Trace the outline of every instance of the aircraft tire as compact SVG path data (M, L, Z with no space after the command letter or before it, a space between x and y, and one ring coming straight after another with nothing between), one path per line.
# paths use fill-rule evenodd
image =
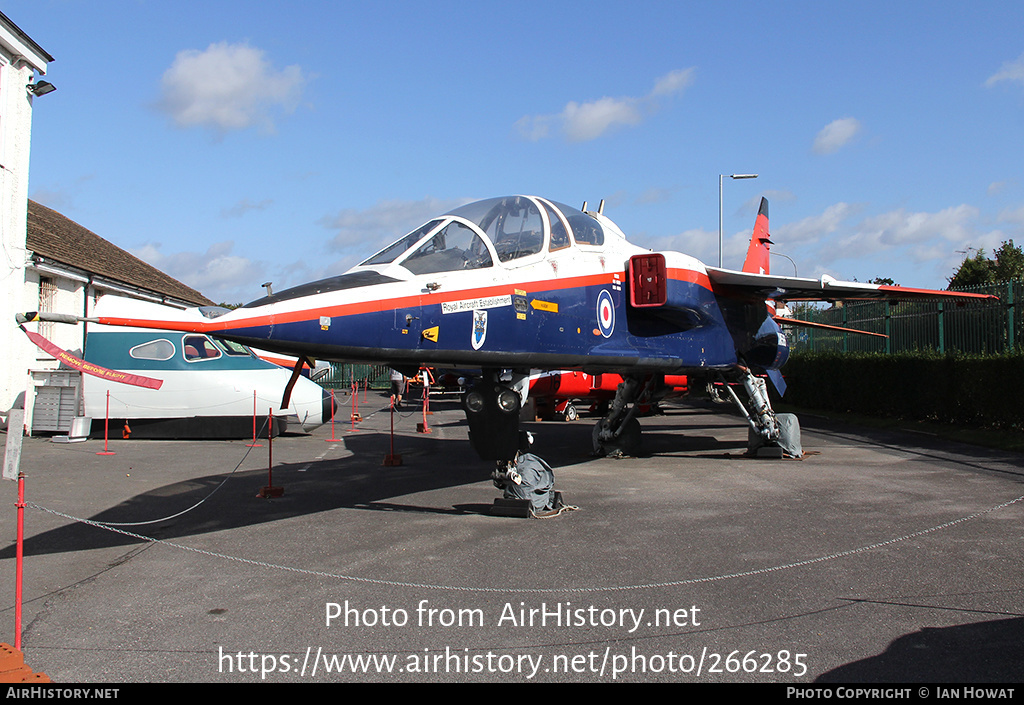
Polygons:
M615 457L623 457L634 456L638 453L641 442L641 425L637 419L632 418L627 423L618 437L610 440L599 440L601 425L600 420L595 426L592 434L594 451L598 456Z
M563 413L563 417L565 421L569 422L576 421L579 417L578 411L574 405L570 403L565 408Z

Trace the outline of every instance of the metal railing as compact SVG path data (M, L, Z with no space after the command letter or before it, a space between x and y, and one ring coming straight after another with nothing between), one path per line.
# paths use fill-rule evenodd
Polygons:
M386 365L355 364L347 363L331 363L331 371L317 382L326 389L346 389L350 388L354 379L362 387L365 381L369 383L369 389L385 390L390 388L390 368Z
M999 302L987 301L848 302L826 309L798 307L793 317L812 322L884 334L886 338L829 330L794 327L791 344L793 351L819 352L824 351L894 353L909 351L933 350L940 353L955 352L982 354L1009 352L1024 343L1024 312L1016 303L1024 292L1024 281L1017 280L1003 283L965 288L965 292L991 294L999 297Z

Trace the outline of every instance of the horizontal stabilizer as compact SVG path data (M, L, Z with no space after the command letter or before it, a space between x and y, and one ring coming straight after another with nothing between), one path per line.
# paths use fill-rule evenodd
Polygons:
M801 320L789 317L775 316L774 319L779 325L789 325L799 327L822 329L887 338L889 337L884 334L861 330Z

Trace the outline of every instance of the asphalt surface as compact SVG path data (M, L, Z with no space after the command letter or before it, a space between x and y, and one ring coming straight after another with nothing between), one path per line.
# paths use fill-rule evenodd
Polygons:
M536 452L555 467L558 488L578 510L546 520L490 516L489 507L499 493L466 441L467 428L454 400L433 400L428 433L416 433L417 406L396 415L394 446L404 465L382 466L389 449L387 398L371 393L358 409L365 418L352 432L346 406L333 428L273 440L273 483L285 491L277 500L256 497L268 481L268 447L249 449L244 441L111 441L112 456L97 455L103 440L60 445L41 438L25 439L21 468L27 476L23 648L28 665L62 683L415 681L560 682L1019 682L1024 676L1024 457L893 430L863 430L802 416L803 461L744 458L747 431L741 419L721 407L679 406L644 421L644 457L615 460L590 457L592 419L527 424L537 434ZM0 524L8 542L0 554L2 641L14 641L16 482L0 483L4 501ZM80 521L123 523L116 531Z

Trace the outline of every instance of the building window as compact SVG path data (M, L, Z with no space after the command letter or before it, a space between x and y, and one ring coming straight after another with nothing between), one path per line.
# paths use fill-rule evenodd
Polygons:
M48 277L40 277L38 309L39 312L53 312L57 291L57 286L54 280ZM38 325L38 333L49 340L52 338L55 323L51 322L40 322Z

